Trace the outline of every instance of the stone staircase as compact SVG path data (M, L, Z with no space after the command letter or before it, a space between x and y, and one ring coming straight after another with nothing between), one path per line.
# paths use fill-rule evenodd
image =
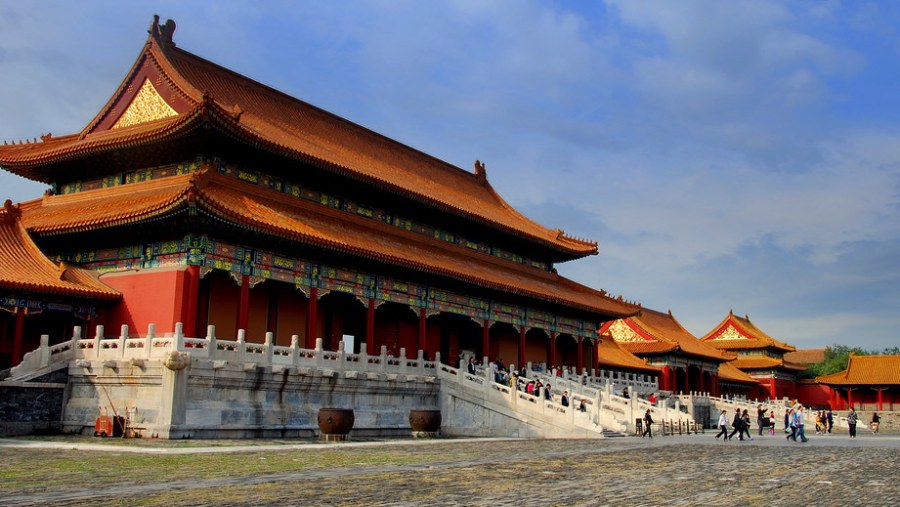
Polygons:
M597 399L589 397L582 393L571 393L569 406L562 406L558 393L552 401L494 382L492 371L483 368L476 376L444 364L437 369L441 385L441 408L445 423L441 432L453 435L508 437L568 438L602 438L625 435L627 427L617 424L601 409ZM609 420L611 427L603 424L604 418ZM585 410L578 410L583 401Z

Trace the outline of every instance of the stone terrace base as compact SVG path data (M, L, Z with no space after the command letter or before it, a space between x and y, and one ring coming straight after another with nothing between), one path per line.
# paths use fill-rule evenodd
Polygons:
M318 435L317 414L321 407L351 407L355 414L354 435L362 437L408 436L411 432L407 417L411 409L437 408L440 383L433 377L411 374L364 373L304 367L294 368L275 367L194 359L181 369L173 370L154 360L140 361L73 361L69 367L69 396L64 406L63 431L93 435L95 420L101 410L127 416L127 427L140 437L171 439L198 438L312 438Z

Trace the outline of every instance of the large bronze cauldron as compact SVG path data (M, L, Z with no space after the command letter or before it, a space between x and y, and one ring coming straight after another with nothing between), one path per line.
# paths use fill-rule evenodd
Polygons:
M410 426L414 437L434 437L438 435L442 421L441 410L410 410L409 417Z
M329 408L320 408L318 414L318 425L320 429L321 439L328 441L340 441L349 440L349 434L355 422L354 411L351 409Z

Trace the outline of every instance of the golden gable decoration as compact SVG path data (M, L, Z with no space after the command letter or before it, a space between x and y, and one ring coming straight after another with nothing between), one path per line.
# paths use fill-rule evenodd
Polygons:
M160 95L152 84L149 79L145 79L140 89L122 115L111 128L115 129L134 125L177 115L177 113Z
M713 339L713 341L738 340L745 340L750 339L738 331L734 326L729 324L727 328L723 332Z
M637 333L621 319L611 324L608 330L610 334L616 342L624 343L633 342L649 342L653 341L645 338Z

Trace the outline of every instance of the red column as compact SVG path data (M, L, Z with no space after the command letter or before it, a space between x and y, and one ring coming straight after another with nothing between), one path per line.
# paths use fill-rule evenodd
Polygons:
M877 400L878 410L881 411L883 410L883 393L884 389L882 388L878 388L877 391Z
M317 287L311 287L308 301L306 329L306 348L311 349L315 348L317 329Z
M490 357L490 341L489 337L490 321L485 319L483 324L482 341L482 355ZM480 363L481 358L477 358Z
M179 319L183 324L183 333L189 337L197 337L197 320L199 296L200 265L188 265L185 274L184 301Z
M375 320L375 298L369 298L367 307L366 326L366 353L370 355L377 355L376 348L374 328Z
M599 341L592 341L592 347L591 345L592 355L592 360L591 369L595 369L595 371L599 369L598 367L599 361Z
M852 388L848 388L847 393L848 405L848 409L853 407L852 394Z
M525 366L525 339L526 331L525 326L520 326L519 331L520 331L519 336L518 356L518 360L516 366L517 368L521 368Z
M699 371L699 380L698 391L702 393L705 392L704 372L702 368L700 368Z
M241 280L238 314L237 325L238 330L242 329L246 330L248 328L249 320L249 292L250 290L249 275L242 275Z
M427 323L426 308L419 308L419 321L417 341L417 349L423 351L427 350L426 346L427 338ZM407 356L417 357L417 351L407 351Z
M776 380L777 379L773 378L770 381L770 398L774 400L775 399L777 399L777 387Z
M17 366L21 361L24 354L23 349L25 308L19 307L16 312L16 317L13 338L13 348L10 366Z
M556 332L550 332L550 346L549 361L548 368L552 368L556 366L556 336L557 336Z
M663 390L672 391L674 392L674 388L671 384L671 380L670 376L671 372L670 366L667 365L662 367L660 375L659 389Z
M578 337L577 342L577 351L576 370L576 374L580 374L582 370L583 366L583 343L584 337Z

